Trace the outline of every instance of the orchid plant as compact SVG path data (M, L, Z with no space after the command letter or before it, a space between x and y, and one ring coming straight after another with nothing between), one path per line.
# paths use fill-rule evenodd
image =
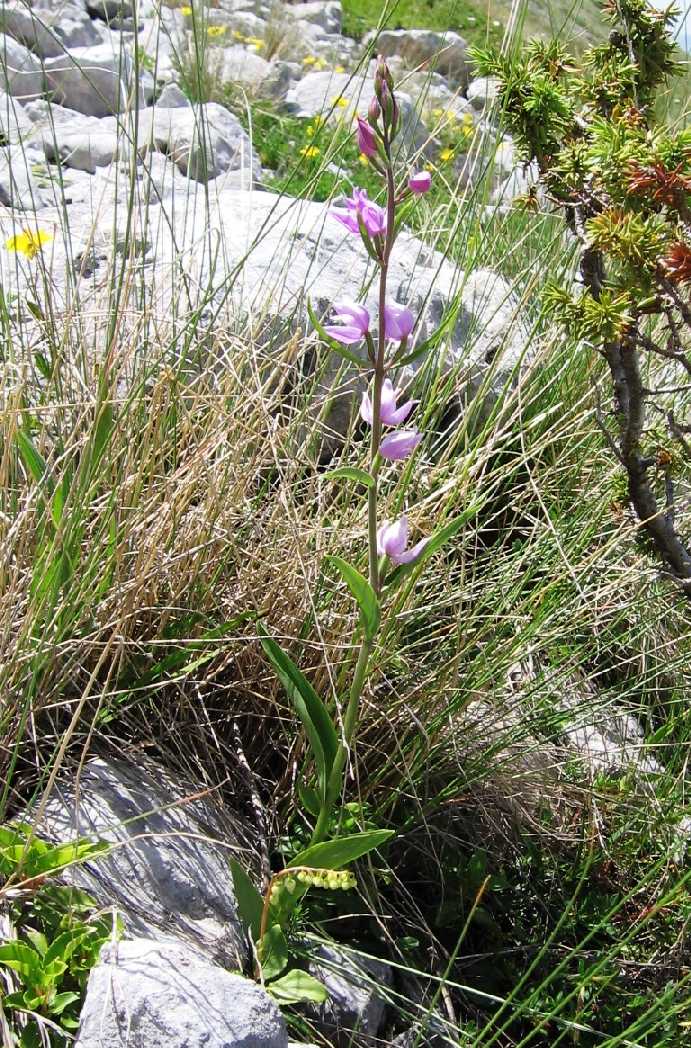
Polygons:
M259 962L262 969L296 901L314 883L315 871L337 870L387 841L392 831L372 830L340 837L332 817L335 806L343 791L345 771L357 730L359 706L380 624L382 598L393 583L457 531L465 516L431 536L409 545L410 524L405 514L394 520L380 520L380 476L385 463L398 463L414 454L424 436L409 420L418 402L402 398L392 377L396 369L425 352L440 333L411 349L408 344L415 330L415 318L408 306L387 300L387 279L398 226L397 209L430 190L431 174L424 170L397 178L391 149L400 127L400 114L390 70L380 57L374 79L374 96L368 108L368 119L357 118L358 147L385 183L384 205L369 199L365 190L355 188L351 198L330 210L330 216L359 238L378 269L378 307L375 321L366 305L351 301L335 302L331 320L323 326L310 307L308 312L320 340L369 375L368 388L362 395L360 417L370 430L368 470L341 467L326 476L354 479L367 487L368 577L339 556L328 560L345 581L360 608L357 655L342 720L336 720L296 665L261 625L259 631L261 643L303 724L312 751L316 788L301 783L300 799L314 820L311 841L271 882L260 911L258 899L253 900L255 922L259 922ZM248 894L240 873L235 877L238 894ZM363 345L361 357L346 347ZM298 880L290 873L301 870ZM389 561L395 569L387 574Z

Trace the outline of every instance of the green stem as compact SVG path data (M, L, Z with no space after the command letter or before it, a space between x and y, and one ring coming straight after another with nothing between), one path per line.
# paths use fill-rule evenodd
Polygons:
M379 283L379 307L377 352L374 364L374 380L372 400L372 424L370 454L370 472L374 482L368 490L368 549L370 585L379 598L381 591L377 542L379 450L382 432L381 411L381 398L383 383L386 375L385 344L385 313L388 267L394 239L395 207L395 187L388 138L385 134L384 147L386 158L387 203L387 226L380 264ZM311 839L311 844L319 843L324 838L333 806L342 788L343 773L357 725L359 702L367 675L373 640L363 633L343 723L343 740L336 754L327 785L326 798L320 810Z

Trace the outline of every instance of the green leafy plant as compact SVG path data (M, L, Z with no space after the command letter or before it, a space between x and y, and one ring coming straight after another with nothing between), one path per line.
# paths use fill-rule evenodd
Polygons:
M677 526L679 500L676 492L691 464L688 419L678 414L691 370L688 348L691 319L688 291L691 281L691 132L659 123L654 105L658 89L680 68L670 30L677 12L671 7L660 12L644 0L606 0L602 6L612 29L607 42L587 51L578 67L560 42L532 42L521 55L476 48L473 55L480 73L499 78L502 112L525 160L534 162L547 195L561 210L579 246L581 290L555 285L547 289L545 304L564 327L588 345L606 362L611 379L614 406L609 420L597 409L602 431L626 475L628 500L659 556L686 596L691 597L691 547ZM647 378L651 364L664 362L673 369L669 376ZM650 416L666 423L666 436L661 441Z
M70 1040L70 1031L77 1028L80 1008L89 973L104 942L119 932L119 922L110 915L94 915L95 904L87 894L76 888L52 883L51 878L66 867L102 855L109 845L82 840L67 844L51 844L36 837L29 825L0 826L0 871L5 881L0 892L6 904L8 934L0 949L0 966L6 970L6 984L13 988L3 996L3 1006L6 1010L19 1048L33 1048L47 1044L63 1045Z

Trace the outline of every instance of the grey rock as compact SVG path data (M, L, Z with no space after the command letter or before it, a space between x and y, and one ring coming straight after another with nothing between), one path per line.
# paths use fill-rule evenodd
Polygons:
M34 211L40 208L45 202L43 194L37 185L31 168L35 158L26 148L18 146L8 149L0 150L0 204L10 208L28 211Z
M242 11L229 15L222 10L209 9L209 24L226 25L230 31L229 35L240 34L245 37L254 37L262 40L267 30L267 20L249 11Z
M400 90L409 95L420 112L427 112L438 108L454 114L457 118L472 110L470 104L460 93L460 89L452 90L448 85L446 79L439 74L421 71L412 71L401 75L397 80Z
M38 97L43 93L44 85L44 77L40 62L28 49L8 35L0 33L0 88L15 97L27 100Z
M133 13L133 4L128 0L87 0L87 8L90 14L107 22L112 23L120 19L127 19L131 17Z
M337 1048L350 1048L355 1034L358 1042L375 1043L384 1018L386 1003L382 992L392 985L392 975L390 967L383 962L361 957L356 958L335 946L321 945L313 951L309 966L310 973L327 987L331 998L316 1010L318 1024Z
M308 2L292 4L289 10L294 18L314 24L320 27L326 32L332 34L340 34L342 26L342 6L338 0L328 0L324 3L319 0L310 0Z
M43 143L46 160L53 163L59 162L64 166L92 173L99 167L106 167L122 154L122 142L116 131L102 130L97 127L92 130L85 130L72 132L64 125L56 128L51 132L46 132L43 137Z
M223 48L220 66L220 71L224 81L240 83L257 89L270 73L270 63L258 54L239 45Z
M163 89L157 100L157 105L162 109L183 108L187 108L191 107L191 102L176 83L167 83Z
M371 79L366 75L355 77L348 74L325 71L308 73L288 91L285 100L286 109L298 117L327 116L332 123L344 120L350 123L355 114L366 117L372 94ZM427 130L408 95L402 92L397 94L401 115L401 125L397 142L398 147L408 153L423 149L429 138ZM334 105L337 98L345 99L348 104L345 109Z
M11 145L17 145L31 134L33 127L32 121L20 103L4 92L0 91L0 145L4 146Z
M62 2L54 7L45 7L38 10L32 10L19 0L6 0L0 8L0 30L8 34L39 56L44 58L62 55L68 48L93 46L102 42L101 34L82 5L66 2Z
M129 942L110 943L102 948L99 963L91 970L75 1048L289 1048L284 1021L276 1004L260 986L249 980L211 964L185 947L142 939Z
M136 765L121 761L96 759L85 766L78 781L58 787L49 801L42 830L51 839L66 840L86 834L117 845L105 858L66 870L65 879L89 892L101 906L115 906L122 913L126 933L186 943L229 965L241 966L247 948L239 922L228 867L229 848L236 843L238 825L230 823L216 807L202 800L186 801L195 791L172 779L160 765L138 758Z
M425 70L432 70L464 86L468 80L468 66L466 58L467 45L465 40L455 32L449 31L443 33L421 29L382 30L376 38L376 50L385 56L400 56L410 69L422 66ZM370 34L365 40L374 40L374 34Z
M141 84L135 81L133 63L129 54L122 48L117 52L110 43L91 48L74 48L67 54L45 60L45 69L47 85L57 103L89 116L101 117L120 113L133 106L143 106L144 96Z
M496 78L488 77L482 77L473 80L469 83L466 94L470 105L478 112L482 113L491 108L497 98L499 91L499 82Z
M165 109L159 106L140 114L138 148L151 144L152 148L171 157L182 173L198 181L204 182L230 171L244 174L249 184L261 178L261 165L248 136L237 118L223 107L214 102L197 107Z

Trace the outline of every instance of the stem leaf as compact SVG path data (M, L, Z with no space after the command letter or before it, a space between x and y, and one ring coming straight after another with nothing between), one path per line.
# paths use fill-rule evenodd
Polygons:
M324 1003L329 997L329 993L325 985L309 974L298 969L294 969L289 972L266 987L267 991L273 996L278 1003L287 1005L307 1001L317 1003Z
M380 621L380 608L378 599L370 583L348 562L337 556L331 556L327 559L338 571L348 586L360 609L364 631L368 640L372 639L378 630Z
M236 859L231 858L229 863L233 883L233 887L238 909L238 913L243 924L251 934L253 941L257 941L260 931L263 902L261 895L253 885L241 864Z
M325 803L328 780L339 744L335 729L324 703L298 668L265 629L260 622L257 627L261 644L298 715L301 720L312 749L319 779L321 799Z
M335 840L315 844L308 847L297 855L288 863L288 867L301 866L306 866L318 869L340 869L390 840L394 835L394 830L374 830L357 834L345 836Z
M359 468L347 466L342 466L329 471L323 475L323 479L333 480L342 479L347 479L364 485L369 488L373 486L375 482L374 477L368 472Z

